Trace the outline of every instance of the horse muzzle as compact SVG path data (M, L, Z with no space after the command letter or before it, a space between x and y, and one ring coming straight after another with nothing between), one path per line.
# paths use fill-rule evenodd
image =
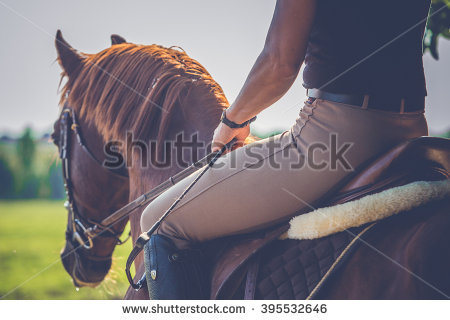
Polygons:
M72 278L74 286L79 287L96 287L102 282L108 273L111 266L112 260L110 259L106 259L98 261L97 260L93 260L75 251L73 245L70 241L66 241L66 244L60 254L62 263L66 271Z

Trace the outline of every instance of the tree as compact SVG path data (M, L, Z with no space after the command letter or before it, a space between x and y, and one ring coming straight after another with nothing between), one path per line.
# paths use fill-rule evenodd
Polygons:
M20 170L16 172L17 182L17 195L22 198L34 198L38 195L39 189L39 180L38 176L34 173L33 169L33 165L36 149L34 138L33 140L31 128L27 127L24 131L23 135L18 139L17 144L17 149L18 161L20 165Z
M27 127L24 131L23 135L19 139L17 145L17 151L19 159L23 168L25 172L30 173L36 148L35 143L32 137L32 133L31 128Z
M64 199L65 195L63 180L61 165L59 162L58 165L55 161L51 166L49 172L48 178L48 182L50 186L50 197L53 199Z
M450 39L450 0L432 0L431 9L430 7L429 17L423 41L423 50L424 54L428 49L434 59L438 60L439 58L437 47L439 35L447 39Z
M9 167L8 163L5 159L1 158L0 159L0 198L9 198L13 196L14 182L14 177L10 167Z

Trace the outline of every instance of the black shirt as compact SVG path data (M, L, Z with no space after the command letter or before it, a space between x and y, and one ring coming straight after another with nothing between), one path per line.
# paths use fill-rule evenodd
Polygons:
M317 0L316 16L312 28L305 58L305 68L303 74L304 88L317 88L336 93L361 94L373 94L396 97L426 96L426 89L422 58L422 39L431 0Z

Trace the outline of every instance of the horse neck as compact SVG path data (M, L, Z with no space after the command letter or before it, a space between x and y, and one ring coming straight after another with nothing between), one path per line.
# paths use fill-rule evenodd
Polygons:
M164 162L162 167L157 167L151 163L146 166L142 167L142 154L138 152L133 154L133 159L131 168L129 168L130 184L130 201L149 191L189 165L207 155L209 150L214 130L217 127L223 107L216 99L199 99L195 96L191 96L184 100L184 104L190 106L189 110L192 110L189 115L184 112L178 112L165 140L172 142L169 151L170 157L170 161ZM140 225L140 218L144 208L140 208L130 215L130 223L132 238L134 243L142 232ZM181 135L184 145L182 153L179 144L173 143L176 139L176 135ZM207 122L203 117L208 117ZM150 159L151 155L146 158Z

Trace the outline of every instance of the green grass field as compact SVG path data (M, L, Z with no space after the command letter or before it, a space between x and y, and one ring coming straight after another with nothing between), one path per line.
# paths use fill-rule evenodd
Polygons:
M96 288L82 288L78 290L73 286L70 276L65 272L59 257L60 251L64 244L64 234L66 226L67 216L62 201L32 200L23 200L19 201L0 201L0 299L122 299L128 285L124 271L126 259L131 249L130 241L122 246L117 246L114 254L113 267L105 281Z

